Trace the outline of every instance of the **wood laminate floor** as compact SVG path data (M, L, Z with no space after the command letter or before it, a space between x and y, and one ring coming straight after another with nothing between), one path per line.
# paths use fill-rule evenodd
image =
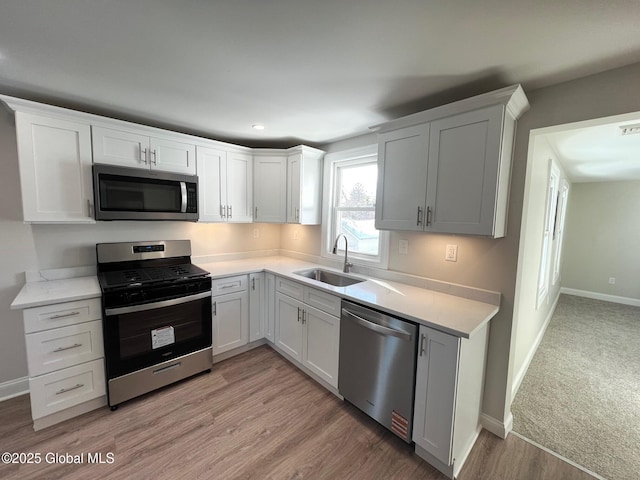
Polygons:
M0 479L219 479L417 479L442 480L446 478L412 452L412 448L349 404L338 399L268 347L264 346L215 365L213 371L128 402L113 413L106 407L38 432L33 432L28 395L0 402L0 452L28 452L41 454L41 463L28 465L0 464ZM542 479L586 480L593 477L512 435L504 441L483 430L460 475L459 480ZM46 463L47 454L83 455L80 464ZM113 454L113 464L89 464L87 453Z

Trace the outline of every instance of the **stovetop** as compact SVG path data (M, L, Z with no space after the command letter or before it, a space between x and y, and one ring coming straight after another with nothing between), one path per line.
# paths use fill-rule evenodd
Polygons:
M125 268L121 270L110 271L106 271L99 273L99 281L103 290L119 288L138 287L142 285L163 284L188 279L202 277L209 275L208 272L190 263L176 265L139 267Z

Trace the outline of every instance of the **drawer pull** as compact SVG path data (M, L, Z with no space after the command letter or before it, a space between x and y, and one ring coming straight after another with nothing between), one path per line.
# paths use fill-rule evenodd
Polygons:
M75 344L65 347L60 347L53 350L52 353L55 353L72 349L82 346L82 344L75 343Z
M238 282L233 283L224 285L223 284L220 288L220 289L224 289L236 287L240 286L240 283Z
M55 316L49 317L52 320L70 317L80 315L80 312L78 311L74 311L66 314L53 315Z
M68 388L64 388L60 390L55 393L57 395L63 394L80 388L84 386L84 384L80 384L80 383L72 387Z

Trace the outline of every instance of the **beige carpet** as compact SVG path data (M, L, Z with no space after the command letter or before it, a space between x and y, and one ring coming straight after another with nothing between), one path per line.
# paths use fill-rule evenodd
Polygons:
M561 294L557 308L513 403L514 431L538 443L609 480L636 480L640 478L640 308Z

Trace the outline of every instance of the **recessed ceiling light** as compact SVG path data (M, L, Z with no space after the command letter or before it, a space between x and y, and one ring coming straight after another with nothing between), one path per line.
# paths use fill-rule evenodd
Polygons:
M264 130L265 128L265 126L261 124L253 124L252 127L257 130Z

